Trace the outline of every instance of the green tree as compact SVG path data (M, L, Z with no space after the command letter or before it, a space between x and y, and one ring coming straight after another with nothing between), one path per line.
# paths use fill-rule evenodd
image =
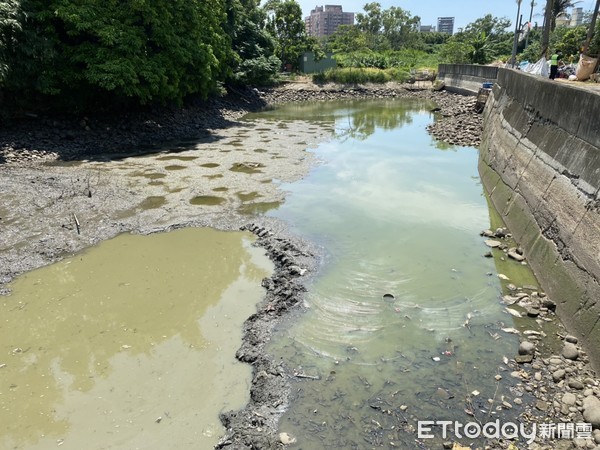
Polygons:
M512 47L512 41L513 33L507 32L506 28L510 26L510 20L506 18L497 18L489 14L467 25L462 33L457 33L450 39L458 42L462 42L471 46L472 50L469 55L469 59L471 63L485 64L490 62L494 59L503 56L510 55Z
M258 5L255 0L228 0L227 10L228 14L228 33L231 37L234 55L232 81L236 83L249 84L267 84L273 82L281 66L281 60L275 56L275 42L271 34L264 29L266 14Z
M179 101L188 94L197 93L205 96L216 89L220 81L224 80L230 71L232 56L230 37L224 32L226 25L225 0L214 0L209 3L201 0L159 0L151 2L140 0L122 1L116 0L21 0L22 23L17 46L10 56L6 87L10 90L45 94L76 108L92 107L94 103L142 103Z
M383 28L383 12L380 3L376 2L372 2L366 4L363 8L365 12L356 14L357 25L360 30L371 35L376 35L380 34Z
M474 51L474 47L469 43L459 40L451 38L445 43L440 46L439 52L440 60L445 63L456 64L465 64L471 62L471 56Z
M276 53L284 64L290 64L294 70L298 68L298 58L306 51L317 50L318 44L315 40L309 39L306 35L304 22L302 16L302 11L300 5L294 0L270 0L265 4L264 9L268 15L266 29L276 38Z
M326 46L329 51L336 53L347 53L355 51L365 50L367 47L367 39L366 34L355 25L340 25L337 29L328 39Z
M410 13L401 8L393 6L383 11L382 16L383 34L389 43L392 49L397 50L404 47L412 47L418 40L418 27L421 19L418 16L412 17Z
M9 64L11 59L11 55L15 52L19 37L22 31L22 24L23 18L19 7L20 3L16 0L0 1L0 86L3 85L8 74Z
M577 59L582 46L586 38L587 31L585 25L572 28L562 27L557 27L551 36L550 45L554 50L565 61L576 62Z
M385 51L390 49L391 47L390 43L383 33L384 21L384 12L381 7L380 3L376 2L366 3L364 7L364 13L360 13L356 14L357 27L363 32L364 32L367 39L367 47L374 51Z

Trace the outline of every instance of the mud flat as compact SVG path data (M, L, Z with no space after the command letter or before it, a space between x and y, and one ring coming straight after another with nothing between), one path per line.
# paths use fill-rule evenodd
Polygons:
M290 389L290 375L285 366L269 357L263 350L274 324L302 300L305 279L315 273L319 250L291 235L285 224L273 219L248 215L275 207L285 198L278 182L296 180L304 176L315 162L307 148L327 138L332 130L298 122L282 124L275 121L249 124L238 120L245 113L271 104L299 101L325 101L334 99L425 97L437 102L441 109L439 118L430 130L435 136L462 145L478 145L481 131L481 117L470 111L471 98L395 85L346 87L290 83L281 88L265 90L248 90L206 105L195 106L172 114L156 113L118 119L86 118L74 122L66 119L39 118L17 123L1 132L0 191L3 195L0 210L0 286L6 294L6 284L20 274L59 260L66 256L124 232L147 234L194 226L206 226L227 230L245 229L257 235L258 243L275 263L275 273L262 282L267 294L245 325L243 343L236 356L254 367L250 401L244 410L222 414L221 419L228 431L219 444L220 448L280 448L291 437L277 435L277 421L286 406Z

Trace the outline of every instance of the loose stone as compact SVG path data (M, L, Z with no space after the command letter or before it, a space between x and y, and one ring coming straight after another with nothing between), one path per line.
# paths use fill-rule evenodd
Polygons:
M566 405L570 406L575 405L576 401L576 397L575 394L571 393L565 393L562 397L562 402Z
M552 373L552 377L554 382L558 382L564 379L566 374L566 371L562 369L559 369Z
M597 397L593 396L589 396L584 399L583 406L584 410L583 413L583 417L586 422L591 423L594 428L600 428L600 401Z
M520 355L530 355L534 353L535 349L535 345L531 342L527 341L524 341L520 343L518 351Z
M568 342L567 341L564 345L562 352L562 356L567 359L574 360L578 359L579 355L579 352L575 344Z
M574 336L570 335L568 335L565 337L565 341L570 343L577 344L578 342L578 338Z

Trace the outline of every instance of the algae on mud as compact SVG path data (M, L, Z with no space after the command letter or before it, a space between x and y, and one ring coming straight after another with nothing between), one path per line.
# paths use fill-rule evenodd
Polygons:
M249 399L250 367L235 360L234 355L241 342L241 323L255 311L255 305L265 294L259 282L272 271L272 265L261 250L251 247L254 238L248 233L189 228L147 236L123 235L53 265L27 273L11 284L13 293L1 301L3 322L0 328L3 367L0 371L0 448L37 449L59 446L68 449L97 448L127 449L210 448L224 431L217 416L223 410L242 407Z

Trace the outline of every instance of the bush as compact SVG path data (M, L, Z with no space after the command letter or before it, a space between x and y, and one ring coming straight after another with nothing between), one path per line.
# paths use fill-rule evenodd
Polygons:
M259 56L259 57L242 61L233 76L233 81L240 84L248 84L258 86L263 86L275 84L281 65L281 60L275 56L265 57L267 56Z
M398 68L394 68L385 70L373 68L337 68L330 69L325 72L313 75L313 81L317 83L331 82L343 84L354 84L373 83L382 84L391 81L405 82L410 78L410 74L406 71Z

